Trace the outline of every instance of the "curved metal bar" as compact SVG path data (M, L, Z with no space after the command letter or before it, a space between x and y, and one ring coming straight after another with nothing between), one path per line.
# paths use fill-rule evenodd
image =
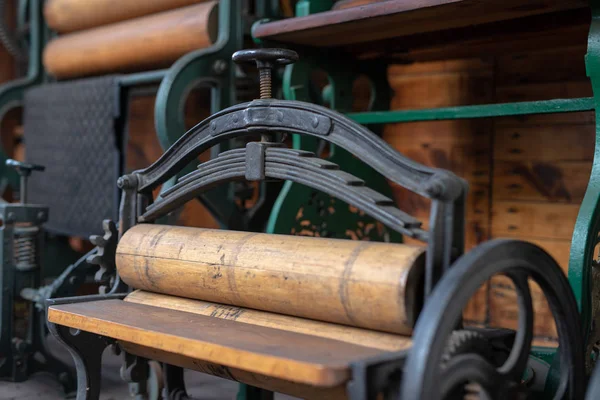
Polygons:
M421 222L395 207L392 200L365 186L362 180L340 170L336 164L316 157L309 152L273 147L265 149L265 177L288 180L302 184L334 196L359 209L393 229L405 235L426 241L428 233L420 229ZM215 159L200 165L198 170L182 178L177 184L161 195L154 204L148 207L145 213L139 218L139 222L152 221L174 210L215 185L234 180L246 179L246 149L236 149L224 153Z
M600 0L592 0L591 4L592 8L592 17L588 42L588 51L586 57L586 69L591 81L594 94L596 121L596 131L595 154L588 184L578 215L575 225L571 245L568 275L570 283L574 292L582 318L584 339L587 347L587 354L593 354L595 346L600 340L600 329L594 326L594 319L600 314L600 269L594 266L595 262L594 257L595 248L599 242L600 222L600 115L598 111L600 104ZM594 363L591 357L586 357L586 370L590 374Z
M581 339L581 324L572 290L559 265L543 250L534 244L515 240L500 240L496 239L483 243L457 260L455 264L440 280L421 313L413 332L413 346L405 363L411 367L404 370L400 393L403 400L431 399L439 398L440 385L431 385L440 380L440 363L448 339L462 317L463 308L479 288L494 275L515 272L528 274L541 288L548 302L557 326L558 334L560 362L560 380L555 399L582 399L585 389L586 375L581 372L584 367L584 344Z
M187 54L178 60L167 72L159 87L155 104L155 127L160 144L165 151L186 132L184 113L185 102L189 93L194 87L204 84L212 88L211 101L211 113L215 113L235 103L235 70L230 59L233 52L240 49L243 43L243 36L242 9L241 0L220 0L219 5L219 28L217 40L211 47L195 51ZM207 193L200 199L218 221L223 225L227 219L233 218L235 208L232 202L225 202L221 200L227 196L227 187L220 191ZM176 177L174 177L162 186L166 189L175 183Z
M0 87L0 122L4 118L7 112L12 109L22 105L25 90L41 82L43 76L42 71L41 58L42 46L44 34L42 14L43 0L31 0L29 6L29 27L30 31L28 64L28 71L26 77L9 82ZM18 188L19 184L19 178L15 171L4 168L4 161L8 158L0 145L0 176L7 177L13 187Z
M225 140L250 134L282 131L321 138L350 152L392 181L410 190L429 198L448 200L455 200L464 194L466 183L451 172L427 167L401 155L382 139L363 127L343 116L326 108L303 102L272 100L256 100L256 101L231 107L206 119L191 130L168 149L154 164L143 170L136 172L139 192L149 192L181 170L201 153L216 144Z
M523 272L511 272L506 275L512 280L518 295L518 308L519 312L518 319L518 326L514 343L508 358L502 366L497 370L502 374L507 376L512 379L517 380L521 378L526 368L529 358L534 332L534 311L531 293L528 281L528 275Z
M77 400L94 400L99 398L101 386L101 367L102 353L107 346L113 344L114 340L101 336L87 332L72 329L66 326L58 325L48 321L47 325L50 331L56 339L64 345L72 356L77 372ZM97 296L98 295L73 297L58 299L48 299L46 302L46 311L45 315L48 315L48 307L56 305L114 299L123 299L126 294L117 294L119 295Z
M29 18L30 40L29 47L30 51L28 57L29 63L26 77L12 81L0 87L0 121L3 118L7 111L22 104L24 91L30 87L41 82L42 78L42 64L41 64L43 36L44 36L42 13L43 0L30 0L29 9Z
M597 400L600 396L600 366L597 366L594 371L590 379L589 384L587 390L586 400Z
M213 86L222 89L213 93L212 112L216 112L234 103L234 71L229 62L232 53L242 47L242 15L241 0L221 0L219 6L219 31L217 40L211 47L192 52L179 59L168 71L162 81L158 91L155 106L155 126L160 143L165 151L186 132L183 112L187 94L196 85L202 82L206 82ZM227 67L221 72L214 68L217 61L223 61Z

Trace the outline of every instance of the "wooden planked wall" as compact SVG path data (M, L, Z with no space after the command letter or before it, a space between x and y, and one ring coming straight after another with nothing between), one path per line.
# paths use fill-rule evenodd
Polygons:
M545 248L567 272L570 243L573 227L589 176L594 146L594 117L591 113L582 113L458 121L447 121L389 125L384 138L400 151L414 159L432 166L450 169L471 183L467 211L467 249L489 238L508 237L531 241ZM476 59L431 62L389 67L389 80L394 92L392 109L401 109L591 96L591 86L585 75L584 61L585 47L585 45L517 54L507 54L483 60ZM483 288L465 311L467 320L479 325L516 327L517 312L514 292L510 281L502 277L495 277ZM552 318L539 288L533 288L536 313L535 324L537 342L555 343L556 332ZM422 217L427 217L427 203L396 187L396 200L402 208Z

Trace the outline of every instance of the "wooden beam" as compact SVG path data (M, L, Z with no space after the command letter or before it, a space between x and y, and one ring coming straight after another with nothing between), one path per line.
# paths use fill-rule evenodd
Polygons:
M395 0L375 3L357 7L314 14L309 16L283 20L262 24L257 27L254 34L258 38L290 43L321 47L338 46L376 41L383 39L458 28L555 12L588 7L588 3L583 0L503 0L486 1L478 0Z

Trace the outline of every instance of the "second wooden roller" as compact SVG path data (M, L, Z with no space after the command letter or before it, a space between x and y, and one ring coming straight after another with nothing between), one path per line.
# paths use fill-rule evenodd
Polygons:
M206 2L169 11L60 36L49 43L44 50L43 60L46 70L56 77L62 79L121 72L140 71L168 66L182 56L191 51L208 47L217 40L218 28L218 1Z
M132 287L154 292L330 322L401 334L410 334L420 306L424 261L424 248L407 245L229 231L169 226L139 224L127 231L119 242L116 257L117 268L122 279Z
M136 18L186 6L201 2L205 0L46 0L44 7L44 16L48 26L59 33L64 33L88 29L99 26Z

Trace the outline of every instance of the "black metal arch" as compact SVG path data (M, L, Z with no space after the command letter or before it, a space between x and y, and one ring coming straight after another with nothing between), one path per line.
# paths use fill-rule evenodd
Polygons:
M403 234L426 242L429 234L421 228L422 222L400 210L394 205L394 201L367 187L364 181L338 169L338 165L316 157L313 153L278 147L267 147L265 151L264 166L265 177L293 181L321 191L340 199L361 210L387 226ZM138 218L138 222L151 222L176 209L216 185L235 180L246 180L247 164L247 149L243 148L228 151L221 154L217 158L200 165L197 170L181 178L177 184L165 192L151 205L147 207L145 213Z
M154 220L206 190L225 182L236 180L261 180L267 177L289 180L309 186L339 198L367 213L394 230L427 242L425 296L429 295L438 280L464 250L464 201L468 186L467 182L448 171L427 167L403 156L372 132L342 115L323 107L304 102L263 99L231 107L208 118L190 130L175 143L154 163L146 168L120 178L119 185L123 190L120 212L120 235L138 222ZM364 186L364 182L339 170L326 161L308 157L306 152L291 152L275 148L277 144L251 142L244 152L229 152L200 166L199 170L182 178L177 185L157 199L155 203L146 207L153 190L180 172L203 152L221 142L240 136L269 134L279 132L312 136L326 141L346 150L393 182L414 192L432 200L428 233L420 228L420 222L395 207L392 201Z
M400 154L375 134L344 116L321 106L303 102L266 99L238 105L229 108L208 118L193 128L168 149L156 162L144 170L136 171L138 191L146 193L159 186L194 160L200 154L220 142L237 137L252 134L275 132L284 132L317 137L345 149L392 181L425 197L436 199L455 200L463 194L466 185L464 181L448 171L431 168L418 163Z

